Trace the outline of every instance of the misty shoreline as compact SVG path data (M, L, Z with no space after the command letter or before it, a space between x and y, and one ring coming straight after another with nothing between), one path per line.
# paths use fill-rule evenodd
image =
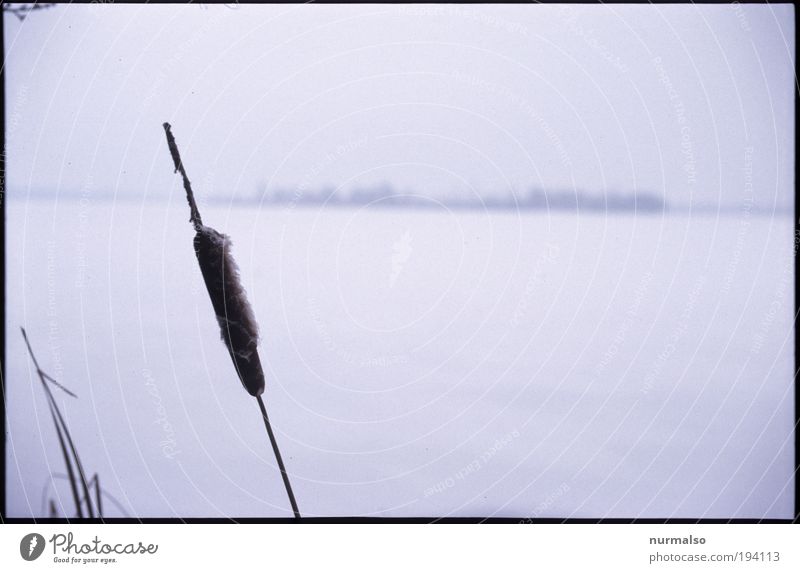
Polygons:
M324 196L321 192L290 193L286 191L241 197L231 195L206 197L203 202L212 205L226 205L230 207L252 207L290 210L317 207L350 209L366 207L383 210L430 211L434 210L520 213L551 213L641 215L756 216L794 216L794 206L758 206L751 202L718 205L670 203L653 194L623 195L614 193L604 196L596 196L578 192L530 193L511 200L492 197L485 199L438 198L407 194L377 194L355 192L347 197L339 197L328 190ZM177 196L166 194L101 193L94 191L66 191L60 192L14 190L5 194L6 201L53 201L101 203L162 203L174 201Z

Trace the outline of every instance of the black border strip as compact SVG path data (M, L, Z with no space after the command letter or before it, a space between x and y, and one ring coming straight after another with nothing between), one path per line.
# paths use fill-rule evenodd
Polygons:
M61 525L78 524L302 524L306 523L319 524L484 524L663 524L793 524L793 519L696 519L674 518L665 519L649 518L634 519L624 518L607 518L603 519L581 518L504 518L462 517L426 518L421 517L409 518L355 517L304 517L300 519L288 518L145 518L79 519L47 518L40 519L12 518L6 520L5 524L57 524Z

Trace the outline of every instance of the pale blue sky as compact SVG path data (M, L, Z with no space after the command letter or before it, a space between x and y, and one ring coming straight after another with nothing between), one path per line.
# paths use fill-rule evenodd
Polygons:
M506 193L531 187L632 190L662 193L669 201L738 204L751 192L745 172L752 167L752 191L759 206L791 205L793 194L794 23L791 5L425 6L191 6L90 4L61 6L33 14L23 22L6 17L8 156L8 192L54 190L158 197L177 189L160 123L171 121L197 192L205 196L250 195L261 185L284 187L342 185L346 188L388 182L400 190L425 194Z

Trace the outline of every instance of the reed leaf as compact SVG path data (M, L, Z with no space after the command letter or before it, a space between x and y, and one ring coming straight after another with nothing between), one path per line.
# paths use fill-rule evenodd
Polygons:
M21 327L22 335L46 395L52 418L55 425L60 446L70 480L70 484L79 518L83 517L82 503L78 495L78 484L82 488L86 502L89 518L94 518L94 511L89 492L89 488L84 470L74 442L56 401L47 382L51 382L71 396L77 398L77 396L44 372L39 365L27 336L25 329ZM73 462L77 471L78 476L76 478L73 468Z

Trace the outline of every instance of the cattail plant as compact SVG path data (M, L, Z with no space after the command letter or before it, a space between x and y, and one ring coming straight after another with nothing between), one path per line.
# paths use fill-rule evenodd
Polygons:
M195 229L194 248L200 268L221 332L221 337L230 355L240 381L248 393L256 398L295 518L300 515L286 470L261 396L265 388L265 380L258 352L258 326L240 279L239 270L230 252L231 242L228 237L203 223L169 123L163 125L176 172L181 174L190 210L190 221Z

